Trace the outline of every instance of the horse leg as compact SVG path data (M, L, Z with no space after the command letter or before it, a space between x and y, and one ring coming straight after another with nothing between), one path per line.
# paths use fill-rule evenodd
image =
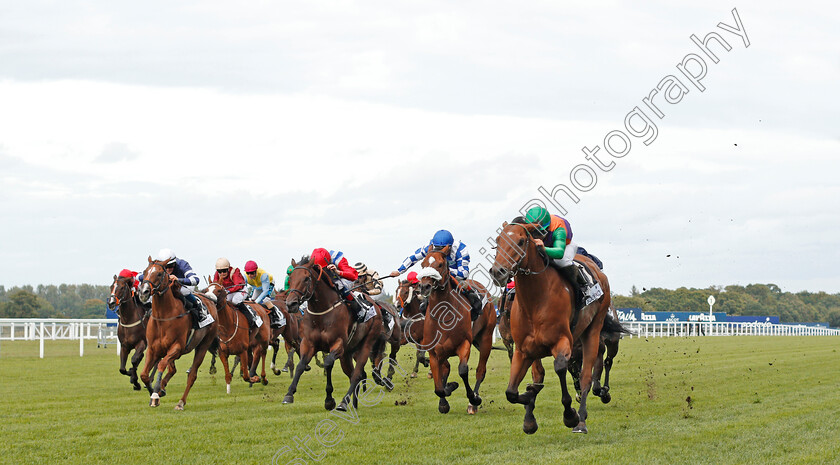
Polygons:
M600 380L604 366L604 354L607 348L602 340L599 344L598 353L593 367L592 382L592 388L591 392L596 396L600 398L602 389L600 384Z
M529 385L524 394L519 394L518 389L528 370L536 360L526 357L520 350L515 350L511 364L509 383L505 392L507 400L511 403L517 404L521 404L525 406L525 415L523 425L523 431L527 434L532 434L537 431L538 425L533 414L536 397L543 385Z
M184 410L187 397L197 377L198 369L202 362L209 348L213 341L211 340L206 343L203 343L195 349L193 362L189 370L186 387L181 399L179 401L174 408L176 410Z
M602 403L609 403L611 400L609 381L610 372L614 357L617 353L618 349L619 340L609 341L606 343L607 349L607 355L603 362L604 370L604 382L600 396Z
M514 346L512 340L504 339L503 338L503 343L505 346L508 353L509 359L511 362L513 358Z
M267 344L264 343L259 346L260 355L259 359L261 363L261 370L260 374L261 382L264 386L268 384L265 367L267 355Z
M395 365L398 366L396 357L400 349L400 345L399 341L390 344L391 348L391 351L389 355L389 367L385 385L390 392L393 388L392 378L395 373ZM405 372L400 367L400 371Z
M295 370L294 376L286 394L283 400L283 404L290 404L294 402L294 395L296 391L299 380L309 362L312 358L314 354L314 347L310 346L307 340L304 339L301 350L301 358Z
M140 374L140 378L148 390L150 395L154 394L153 393L153 389L151 385L151 379L149 375L152 367L157 365L158 357L156 351L151 347L149 347L149 353L144 366L142 373Z
M126 343L120 343L121 347L120 354L120 365L119 372L124 375L130 376L127 370L126 371L126 366L128 355L131 349Z
M332 395L334 391L332 380L332 371L334 366L336 355L333 351L324 356L324 370L326 377L326 386L325 390L326 394L324 405L326 410L332 410L336 407L336 403Z
M352 394L353 407L358 409L358 397L357 393L362 380L367 380L367 376L364 370L366 362L370 357L375 341L369 339L363 342L361 346L352 357L354 363L352 374L350 381L350 387L344 399L346 401ZM364 382L361 387L366 389L368 383ZM376 370L376 367L371 368Z
M135 352L131 359L132 363L132 367L129 372L130 376L130 381L133 385L134 390L141 390L142 388L138 382L137 369L144 357L146 346L146 341L141 341L134 349Z
M219 359L221 360L225 374L226 391L227 395L231 393L231 387L232 375L231 371L229 367L229 355L227 346L224 348L219 348Z
M475 396L480 399L479 394L479 388L485 378L487 369L487 362L492 350L492 337L493 335L492 330L489 329L482 332L479 347L479 360L476 372L476 383L474 389Z
M582 350L581 396L579 410L579 423L572 430L573 433L588 433L585 421L587 417L587 405L586 407L587 396L592 386L592 377L593 367L599 350L600 338L600 328L590 327L586 332L584 336Z
M560 380L562 392L562 396L561 401L564 407L563 419L566 427L573 428L579 423L580 418L577 412L572 406L572 398L569 392L567 384L567 373L569 364L571 357L571 348L568 340L564 337L558 344L553 353L555 357L554 368Z
M296 350L290 343L285 343L285 346L287 354L287 360L286 364L282 370L283 371L289 371L290 377L292 376L292 371L294 367L293 358Z

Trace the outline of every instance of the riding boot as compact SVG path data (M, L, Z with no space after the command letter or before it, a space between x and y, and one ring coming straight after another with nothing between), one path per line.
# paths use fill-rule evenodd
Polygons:
M482 308L482 304L481 299L478 293L475 289L470 289L465 292L465 294L471 305L471 321L476 321L479 316L480 316Z
M212 321L211 317L205 308L199 303L198 298L192 294L188 294L184 296L186 308L196 317L197 326L202 327L202 323L208 324L210 323L205 321L209 319L211 323Z
M249 328L256 328L256 315L252 313L254 311L250 307L243 302L239 302L241 303L236 304L237 309L243 314L248 322Z
M583 299L583 294L580 282L582 278L577 267L574 264L559 268L561 274L569 284L574 292L575 307L576 311L582 307Z
M347 302L348 306L355 316L355 320L359 323L363 322L366 314L366 312L361 306L357 299L354 299Z
M392 316L389 311L385 310L387 309L382 308L381 310L382 314L383 324L385 328L389 330L392 326L393 317Z
M268 310L270 325L271 328L276 329L280 328L284 325L280 311L277 307L269 303L270 307L266 307Z

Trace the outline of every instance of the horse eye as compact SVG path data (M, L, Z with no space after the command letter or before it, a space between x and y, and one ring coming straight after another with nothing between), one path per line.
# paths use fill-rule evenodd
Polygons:
M520 246L524 245L525 241L524 238L523 238L518 241L518 245Z

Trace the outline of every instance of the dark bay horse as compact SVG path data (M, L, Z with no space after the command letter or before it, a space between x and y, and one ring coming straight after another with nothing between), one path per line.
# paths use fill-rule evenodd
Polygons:
M459 361L458 373L464 383L469 404L467 409L469 414L474 414L481 403L479 388L486 374L486 363L492 349L492 336L496 326L496 316L493 306L488 299L479 318L472 324L470 312L471 306L468 300L456 289L459 285L450 273L446 258L441 252L429 252L422 262L423 269L418 273L420 293L428 299L428 307L424 327L423 347L428 349L430 363L435 384L435 393L439 398L439 412L448 413L450 406L446 399L458 386L458 382L447 382L450 369L448 358L458 355ZM476 373L475 389L471 388L468 378L469 368L468 364L472 344L477 347L480 355ZM471 286L486 297L488 292L479 282L466 280L466 284Z
M120 343L120 373L130 377L130 382L135 390L141 390L142 386L138 382L137 368L143 359L146 348L146 323L148 319L145 310L135 295L134 286L134 277L119 277L115 275L107 303L109 309L116 311L119 317L118 326L118 339ZM131 368L127 371L125 367L130 350L134 350L134 354L131 359Z
M618 352L619 343L623 334L632 334L620 322L615 308L611 305L603 326L601 333L598 355L593 370L592 394L598 397L605 404L611 401L609 377L614 357ZM582 348L580 342L576 341L573 351L572 360L569 367L569 371L572 375L577 393L578 399L580 395L580 379ZM600 380L602 372L604 376L604 383L601 387Z
M283 372L289 372L290 377L293 377L294 363L293 361L295 352L300 359L300 344L301 340L300 331L300 324L302 320L302 316L299 312L289 313L286 304L286 299L287 295L286 291L281 291L276 294L276 298L272 302L276 308L278 308L286 320L286 324L282 328L272 329L271 342L273 349L273 356L271 364L271 369L276 376ZM276 361L281 337L282 337L287 355L287 360L281 371L276 368Z
M335 408L335 401L332 397L333 388L331 375L334 362L338 359L344 372L350 380L350 386L337 409L346 410L352 397L353 407L357 406L356 390L364 376L364 366L371 354L374 343L382 337L383 332L381 315L378 310L374 317L363 323L354 324L351 314L325 269L304 257L299 264L292 260L293 271L290 276L286 304L289 311L296 312L303 302L308 302L301 330L301 357L283 403L292 403L301 376L316 352L325 352L324 367L327 379L326 394L324 405L327 410Z
M216 305L218 316L218 331L219 343L218 356L221 360L225 373L226 391L229 395L231 391L232 374L229 365L229 356L233 354L239 357L242 365L242 379L251 385L261 380L254 374L246 373L247 367L251 367L251 347L260 332L256 331L250 332L247 318L227 301L227 292L222 283L212 281L208 288L203 291L212 293L216 298ZM268 338L268 331L264 331L266 343ZM259 330L267 328L265 323Z
M196 294L205 304L209 312L216 321L201 329L193 330L191 318L185 309L184 302L173 294L180 290L180 284L170 278L161 261L153 260L149 256L149 264L143 273L143 280L138 292L141 301L151 301L152 309L146 330L146 337L148 344L146 362L140 377L150 393L150 406L155 407L160 406L160 397L165 394L165 388L168 382L176 372L175 361L181 356L195 350L194 358L188 375L186 388L175 409L183 410L190 390L195 381L199 367L209 349L218 343L218 317L215 305L210 299L202 295ZM153 366L157 366L157 381L152 388L149 373ZM168 370L166 376L161 379L164 370Z
M393 324L391 331L387 331L387 329L383 324L383 335L375 343L371 353L372 373L372 377L377 384L384 386L390 391L393 387L392 379L395 372L395 366L402 371L397 362L397 355L401 347L403 338L402 329L399 323L399 316L395 307L390 302L375 300L375 303L381 313L388 312L391 316L391 320ZM389 345L391 350L388 357L389 367L387 375L383 379L380 372L383 364L386 345Z
M426 355L426 350L421 349L423 338L423 331L425 316L420 309L421 297L417 288L420 283L412 283L407 280L401 280L398 285L395 297L400 308L402 308L402 314L400 320L400 325L402 329L402 337L401 344L405 344L412 343L417 347L415 363L413 370L410 376L416 378L421 362L425 367L429 367L429 361ZM431 378L431 372L428 377Z
M575 298L571 285L550 267L548 257L537 248L533 236L537 233L536 226L505 223L496 241L497 250L491 275L497 285L503 286L513 275L517 292L516 305L511 316L511 329L515 345L506 395L509 402L523 404L526 412L522 429L529 434L534 433L538 427L533 412L537 395L542 387L541 383L528 386L524 394L519 394L518 388L530 366L536 361L548 356L554 356L554 368L561 382L564 424L575 432L586 433L587 397L592 385L592 376L599 349L601 331L610 303L610 293L608 279L588 257L577 255L576 260L585 264L594 275L604 292L603 297L575 313ZM572 349L577 339L581 340L581 392L579 413L572 406L572 398L567 387L566 375L572 356Z
M505 288L500 299L498 320L499 318L498 326L499 332L504 345L508 353L509 359L512 361L514 349L514 343L510 327L510 318L511 312L515 299L515 293L510 289Z

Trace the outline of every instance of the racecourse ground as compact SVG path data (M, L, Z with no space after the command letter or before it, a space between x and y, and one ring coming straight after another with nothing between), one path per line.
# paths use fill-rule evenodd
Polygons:
M281 405L290 378L269 374L270 385L250 387L235 379L232 395L225 395L223 374L208 375L209 359L204 362L184 413L172 410L183 390L188 362L183 358L160 408L148 408L148 393L132 391L127 378L117 373L118 359L113 346L98 350L94 344L86 345L84 358L78 356L78 342L46 341L46 359L39 359L37 342L1 342L0 351L0 463L17 464L79 463L84 464L172 463L231 464L317 463L297 448L294 438L309 438L310 451L325 464L369 463L402 464L707 463L840 463L840 339L833 337L703 337L662 339L624 339L612 373L612 403L590 402L589 435L573 435L562 423L559 381L550 370L535 411L540 429L530 437L521 432L523 408L506 403L504 392L510 367L505 353L494 350L482 392L484 403L477 416L467 416L463 386L453 393L451 413L439 415L431 379L408 379L398 374L394 391L384 393L378 405L359 406L356 424L323 410L324 377L317 368L304 375L294 405ZM336 395L347 389L347 379L336 369ZM405 347L398 360L405 366L414 366ZM324 447L314 438L317 433L330 447Z

